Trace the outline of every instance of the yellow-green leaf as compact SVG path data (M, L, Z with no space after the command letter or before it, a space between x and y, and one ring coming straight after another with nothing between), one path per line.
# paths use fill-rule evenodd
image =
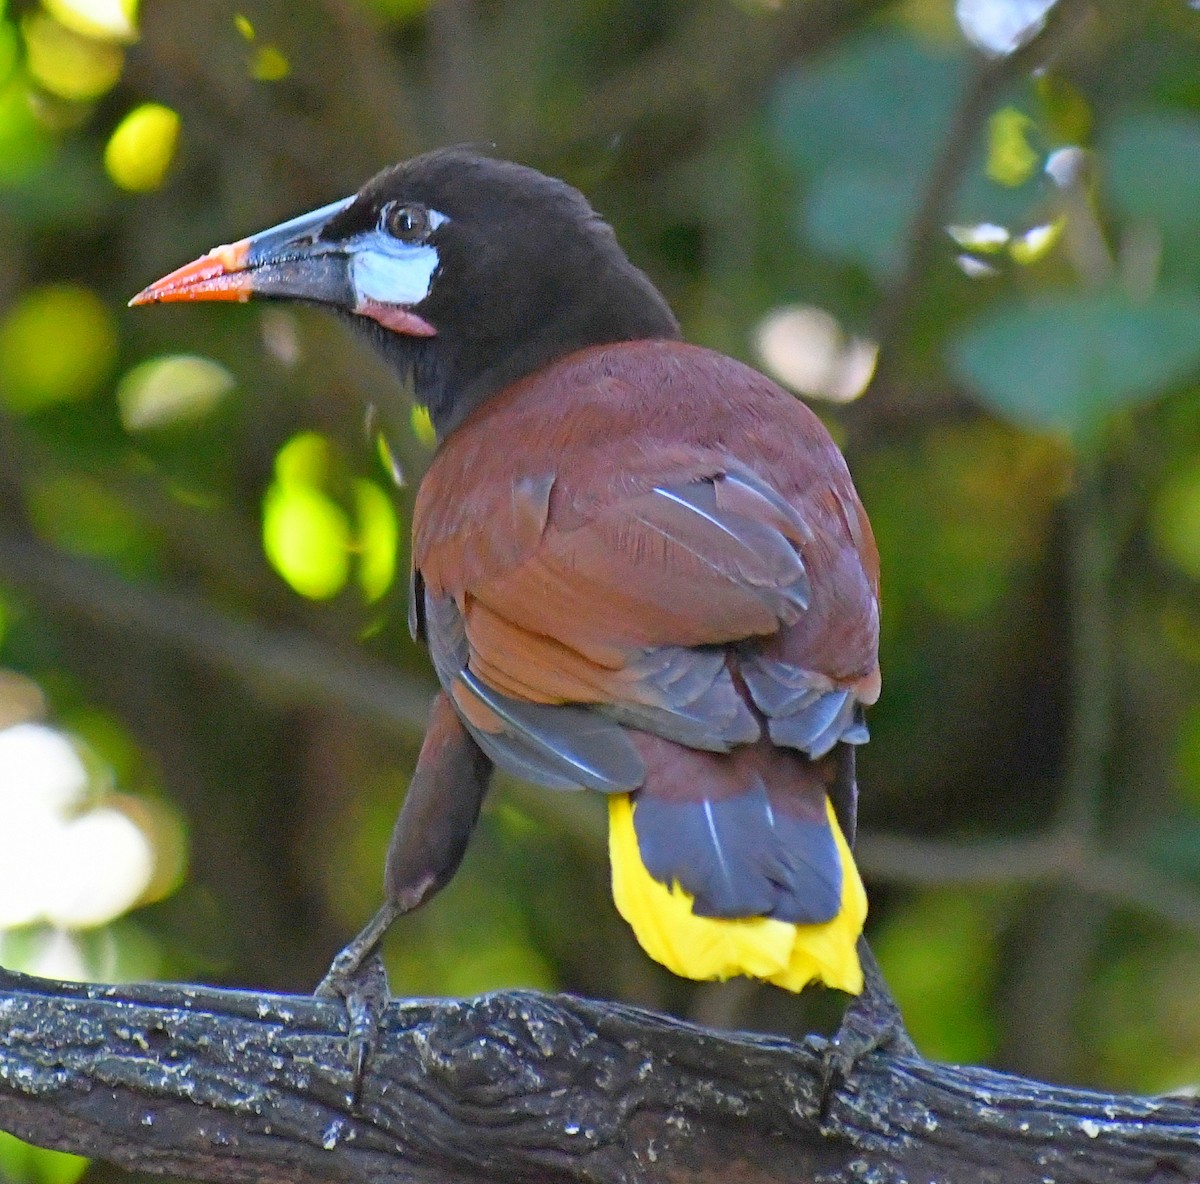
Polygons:
M146 103L135 108L124 117L112 134L106 146L104 157L105 168L113 182L121 188L134 192L149 192L161 186L174 157L180 131L180 117L170 108L157 103Z
M1027 115L1013 107L1004 107L994 113L989 122L988 156L986 170L988 176L1002 185L1015 188L1030 179L1038 164L1039 156L1029 143L1029 134L1035 125Z
M1200 461L1196 461L1172 476L1157 496L1153 516L1153 535L1159 551L1180 570L1194 579L1200 579Z
M92 395L108 376L116 358L117 342L114 318L103 302L91 291L78 285L54 284L33 289L20 297L0 326L0 399L12 412L29 413L54 404L82 399Z
M10 1180L22 1184L74 1184L83 1175L89 1161L85 1158L67 1153L37 1147L24 1142L9 1134L0 1131L0 1179Z
M431 448L436 445L436 434L428 408L418 404L413 406L410 415L410 422L414 434L419 441L426 446Z
M372 481L361 479L354 482L358 529L358 545L359 557L358 580L367 601L373 602L381 598L394 582L399 538L399 527L391 499L383 489Z
M251 74L257 81L274 82L287 77L291 71L290 63L279 47L272 45L263 45L256 50L251 67Z
M124 51L112 42L82 35L43 13L33 13L21 25L26 47L26 58L30 74L45 89L58 97L70 100L85 101L98 98L112 88L119 79L124 63Z
M344 511L322 491L308 484L276 482L269 489L264 500L263 523L264 550L271 564L295 591L311 599L327 599L335 595L345 586L349 573L350 524Z
M296 483L319 486L327 480L331 465L330 445L326 438L315 432L302 432L292 437L279 451L275 460L275 472L277 481L282 484Z
M1053 248L1060 238L1065 225L1065 218L1060 217L1050 222L1033 227L1012 239L1009 246L1009 252L1014 261L1022 265L1028 265L1045 257Z

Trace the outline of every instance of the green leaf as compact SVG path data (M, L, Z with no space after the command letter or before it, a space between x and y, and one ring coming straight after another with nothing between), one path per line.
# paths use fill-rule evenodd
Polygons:
M268 489L263 506L263 536L264 550L273 567L300 595L318 600L332 598L344 587L349 575L350 524L343 509L319 488L297 482L288 483L277 481Z
M893 278L902 266L908 227L916 206L919 177L909 172L851 163L829 169L813 187L804 215L804 230L815 247L832 255L851 259L879 277Z
M961 53L939 49L894 29L857 39L819 64L799 68L782 81L769 107L770 133L782 161L808 183L808 193L795 223L801 235L824 253L859 264L878 280L893 279L906 253L911 226L934 161L948 133L967 73ZM993 152L981 141L954 194L950 222L998 222L1018 229L1029 224L1031 208L1044 196L1040 186L1040 156L1028 142L1034 121L1009 101L993 126ZM897 118L897 95L904 96L903 118ZM1003 178L1003 185L989 177L988 165Z
M0 401L19 415L39 411L54 404L90 398L105 380L117 357L116 323L107 305L92 290L73 284L51 284L28 290L17 300L0 326Z
M987 175L996 182L1010 188L1018 187L1031 179L1041 159L1030 143L1030 136L1035 127L1034 121L1023 112L1012 106L1006 106L993 113L989 121Z
M174 158L179 139L181 120L178 112L160 103L143 103L128 112L114 130L105 147L104 158L105 169L115 185L130 192L147 192L160 188Z
M430 0L359 0L366 9L373 10L390 22L399 25L408 23L423 15L429 7Z
M88 1159L70 1154L32 1146L4 1132L0 1132L0 1178L18 1184L73 1184L84 1172L88 1164Z
M935 50L902 32L891 32L860 39L818 66L799 69L781 84L770 109L772 137L785 163L811 179L812 187L798 222L801 231L823 252L861 264L878 277L892 276L898 266L922 186L948 124L963 79L962 59ZM896 119L896 97L905 95L904 118Z
M987 312L950 345L950 368L998 415L1023 426L1066 433L1078 440L1096 429L1111 412L1160 396L1200 366L1200 298L1188 293L1161 292L1138 304L1122 292L1113 291L1096 294L1059 295L1028 304L999 306Z
M392 500L388 494L373 481L360 479L353 482L357 514L358 534L357 545L359 556L358 580L367 600L373 602L381 598L394 582L399 541L399 526Z
M19 59L19 53L17 36L14 28L9 23L0 23L0 86L6 85Z
M431 417L427 408L419 404L413 404L410 415L410 421L413 433L422 445L428 448L434 448L437 442L436 433Z
M1155 499L1152 521L1152 535L1159 551L1178 568L1193 579L1200 579L1200 462L1193 460L1169 478Z
M1109 190L1117 205L1129 216L1151 220L1165 232L1184 232L1188 237L1195 238L1196 194L1200 187L1200 118L1194 115L1147 111L1130 114L1120 120L1108 135L1101 157L1105 162Z
M281 484L293 484L321 486L330 479L333 462L331 446L327 438L314 431L304 431L295 435L285 443L276 456L274 467L277 481Z
M817 173L838 162L860 159L895 165L909 171L923 171L931 161L948 125L966 73L961 56L936 49L902 32L887 32L861 38L814 67L802 67L784 79L775 96L770 111L774 140L786 159L802 171ZM903 118L898 118L897 95L904 95Z

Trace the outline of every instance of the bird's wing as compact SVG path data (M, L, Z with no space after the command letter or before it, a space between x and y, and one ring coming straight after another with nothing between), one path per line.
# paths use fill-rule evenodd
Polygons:
M485 718L497 735L534 734L564 752L577 725L601 729L592 746L602 751L622 723L691 747L722 752L757 739L764 718L776 743L815 755L861 733L857 707L877 691L877 555L843 459L814 415L767 379L730 358L674 342L643 342L583 351L495 397L446 439L420 488L414 515L413 564L420 579L426 634L442 679L469 723L481 732ZM581 782L627 788L639 764L627 754L608 774Z
M763 479L731 462L716 474L662 481L630 496L609 500L587 518L563 499L560 524L552 497L554 481L516 483L501 497L511 529L504 537L511 561L486 564L459 538L417 550L426 634L442 681L490 754L513 771L546 783L572 783L619 792L640 784L640 763L615 724L627 724L694 748L721 751L757 740L762 729L736 681L727 646L757 639L774 646L750 645L738 656L750 694L778 744L821 752L859 727L854 690L823 671L805 669L803 628L788 647L785 639L804 619L815 595L804 552L821 558L840 549L823 522L811 525ZM507 759L496 745L511 743L520 740ZM547 749L535 759L528 745Z

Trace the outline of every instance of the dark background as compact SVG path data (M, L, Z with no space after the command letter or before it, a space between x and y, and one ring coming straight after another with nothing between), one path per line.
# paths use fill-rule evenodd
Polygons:
M156 869L136 908L101 926L39 904L0 933L0 958L45 973L168 977L306 990L376 905L385 843L418 747L431 672L405 631L404 577L413 489L430 452L388 372L332 317L265 305L126 310L131 293L204 250L348 194L382 165L440 143L481 142L580 185L674 304L690 339L794 376L844 447L879 537L884 571L883 691L860 762L864 869L873 900L869 932L924 1053L1103 1087L1155 1091L1200 1083L1200 245L1200 13L1184 2L1060 3L1032 46L1005 60L970 48L947 0L656 0L249 0L241 5L150 0L122 30L119 0L10 1L0 14L0 725L42 720L77 747L89 787L59 809L67 821L100 806L132 820L155 849ZM798 1032L835 1023L837 998L676 980L642 955L608 899L603 802L500 782L453 885L388 940L388 962L396 994L464 994L515 984L629 1000L718 1025ZM883 348L873 383L860 399L822 399L838 382L786 370L802 325L861 357L861 338ZM0 839L45 769L5 763L0 731ZM362 411L380 401L408 487L396 493ZM64 1181L74 1169L2 1144L9 1174ZM99 871L49 845L37 862L58 877Z

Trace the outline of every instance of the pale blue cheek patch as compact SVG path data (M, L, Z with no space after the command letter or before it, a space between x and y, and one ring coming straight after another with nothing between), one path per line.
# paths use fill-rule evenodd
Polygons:
M394 242L376 247L374 242L356 251L352 257L351 273L353 286L360 305L372 302L412 307L428 296L439 261L438 249L428 244L408 246ZM382 234L370 236L383 239Z
M351 255L351 278L360 306L374 303L412 307L428 297L439 262L438 249L430 244L404 244L381 230L373 230L361 236ZM449 220L445 215L431 209L428 217L434 230Z

